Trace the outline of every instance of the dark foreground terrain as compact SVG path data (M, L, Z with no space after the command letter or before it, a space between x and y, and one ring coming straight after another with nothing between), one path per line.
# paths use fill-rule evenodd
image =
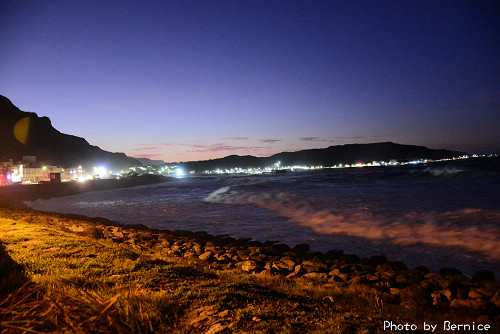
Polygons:
M44 213L20 209L1 209L0 214L0 314L2 333L286 333L381 333L413 325L417 332L424 333L424 325L437 325L435 332L463 332L464 326L490 326L488 332L498 332L499 286L488 272L479 273L472 280L451 269L444 269L439 273L427 273L425 268L409 270L401 263L388 262L382 257L363 259L337 252L327 254L309 253L305 244L291 249L285 245L211 236L205 233L150 230L143 226L122 226L103 219Z

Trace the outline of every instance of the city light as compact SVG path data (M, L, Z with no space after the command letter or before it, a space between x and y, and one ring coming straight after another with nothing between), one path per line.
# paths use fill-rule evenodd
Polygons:
M176 176L181 177L185 175L184 170L180 168L177 168L175 171Z
M108 173L106 168L101 166L102 167L94 167L94 174L98 176L100 178L106 178L107 174Z

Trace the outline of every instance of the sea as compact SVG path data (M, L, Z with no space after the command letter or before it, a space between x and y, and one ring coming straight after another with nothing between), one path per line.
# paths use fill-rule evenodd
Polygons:
M86 215L92 217L102 217L124 224L143 224L151 228L173 230L204 231L214 235L225 235L237 238L249 238L260 241L275 241L292 246L303 243L309 244L312 251L342 250L363 257L386 255L389 260L404 262L408 267L427 266L432 272L444 267L455 267L470 276L480 270L491 270L500 279L500 158L472 158L468 159L413 165L311 170L253 175L214 175L181 177L163 183L132 188L93 192L26 203L32 208L45 211Z

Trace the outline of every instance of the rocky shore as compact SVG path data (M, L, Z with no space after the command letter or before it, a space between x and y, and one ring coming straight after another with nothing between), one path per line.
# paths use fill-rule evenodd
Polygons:
M105 219L56 214L61 228L80 235L86 235L98 239L108 239L118 244L123 243L142 250L156 248L169 255L205 263L215 270L238 269L254 275L283 277L306 285L310 284L324 287L336 292L348 292L372 297L383 303L399 305L412 309L423 307L439 310L470 311L485 317L498 319L500 312L500 282L496 281L493 273L489 271L479 271L470 278L453 268L442 268L439 273L432 273L425 267L410 269L403 263L388 261L384 255L361 259L355 254L346 254L341 250L334 250L324 253L310 252L307 243L292 247L272 241L262 242L246 239L235 239L228 236L215 236L202 232L155 230L142 225L121 225ZM65 221L64 217L72 217ZM76 224L74 218L79 219Z
M477 322L500 324L500 282L496 280L493 272L485 270L477 272L470 278L454 268L443 268L438 272L430 272L427 267L408 268L403 262L388 261L384 255L375 255L368 258L361 258L354 254L346 254L341 250L332 250L325 253L311 252L308 244L301 244L292 248L287 245L273 241L261 242L249 239L236 239L226 235L216 236L203 232L175 231L151 229L143 225L124 225L102 218L91 218L82 216L40 212L25 208L23 201L39 198L59 197L92 190L103 190L168 181L164 178L147 177L142 179L116 180L102 180L82 187L78 184L42 185L38 188L21 186L0 189L0 206L8 208L2 210L9 215L27 221L45 220L57 225L60 230L98 240L105 240L142 251L154 249L170 257L182 259L217 271L232 270L263 278L279 278L302 287L318 287L329 291L333 294L350 294L365 297L376 301L377 305L392 305L405 308L413 312L419 309L460 314L471 314Z

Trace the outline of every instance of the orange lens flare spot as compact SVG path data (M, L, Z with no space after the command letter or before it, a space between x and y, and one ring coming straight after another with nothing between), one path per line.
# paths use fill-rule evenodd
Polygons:
M30 126L30 117L26 117L21 119L15 124L14 129L14 134L17 140L23 144L26 144L28 139Z

